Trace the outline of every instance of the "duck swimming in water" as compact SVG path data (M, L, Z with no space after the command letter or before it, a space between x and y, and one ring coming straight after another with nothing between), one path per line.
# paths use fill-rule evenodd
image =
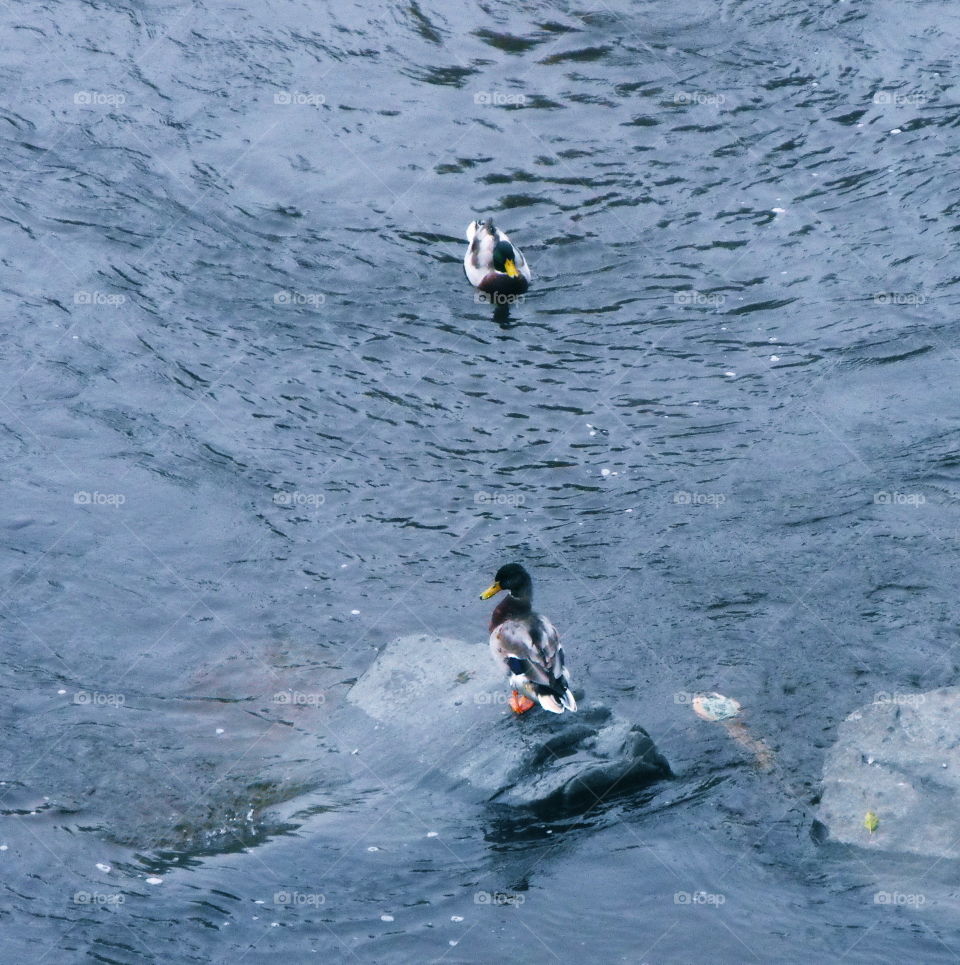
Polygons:
M504 590L509 595L494 608L490 623L490 647L494 659L507 675L513 692L508 704L515 713L524 713L538 703L546 710L559 714L565 710L575 712L577 707L557 630L548 619L532 610L532 579L521 564L513 563L501 567L496 574L494 583L481 595L481 599L488 599Z
M479 290L489 295L500 296L519 295L527 291L531 278L531 271L522 253L510 240L506 234L495 227L492 220L470 222L466 231L468 247L464 260L465 273L469 281Z

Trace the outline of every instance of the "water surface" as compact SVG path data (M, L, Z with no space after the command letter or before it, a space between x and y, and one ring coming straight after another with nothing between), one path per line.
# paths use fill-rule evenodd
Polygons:
M814 825L820 768L839 721L878 693L914 693L956 682L955 554L959 501L955 244L956 10L948 4L718 2L498 5L118 2L4 8L3 287L6 306L0 424L6 494L2 775L5 944L10 961L391 961L814 962L956 961L960 953L954 867L822 843ZM389 638L414 631L483 640L488 607L477 599L498 565L524 559L586 693L648 728L678 776L645 794L551 821L470 807L431 788L427 748L423 775L365 770L333 725L345 691ZM526 252L536 283L505 319L475 301L462 275L463 227L476 216L493 215ZM759 773L724 733L691 714L688 694L707 689L735 696L777 759L773 773Z

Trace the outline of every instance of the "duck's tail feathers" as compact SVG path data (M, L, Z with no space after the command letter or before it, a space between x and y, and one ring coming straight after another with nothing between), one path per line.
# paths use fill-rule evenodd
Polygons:
M559 686L548 686L540 684L534 684L534 695L542 707L550 712L560 714L566 710L572 712L577 710L576 701L571 691L561 682Z
M564 707L557 698L554 693L544 688L542 691L538 689L536 696L539 703L542 708L553 713L560 714L564 713Z
M566 709L572 712L576 712L577 708L577 704L572 691L572 679L568 668L564 666L562 671L561 678L562 693L560 695L561 702Z
M475 220L469 223L466 230L466 239L468 243L472 243L475 236L480 230L483 230L494 238L494 242L499 238L499 234L498 230L495 226L492 218L488 218L484 220Z

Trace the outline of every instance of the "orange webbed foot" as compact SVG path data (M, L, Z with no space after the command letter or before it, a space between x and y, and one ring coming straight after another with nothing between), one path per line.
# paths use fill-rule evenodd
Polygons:
M535 702L531 699L514 690L508 701L510 708L517 714L523 714L535 706Z

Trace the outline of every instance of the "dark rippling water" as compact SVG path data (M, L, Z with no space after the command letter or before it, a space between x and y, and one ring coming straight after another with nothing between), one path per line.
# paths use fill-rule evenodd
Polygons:
M957 961L960 918L954 866L819 843L813 833L820 769L839 720L880 691L927 689L956 682L955 552L960 504L957 399L957 7L943 0L898 5L869 0L472 4L88 2L45 2L3 6L3 379L0 414L5 500L2 808L4 960L14 962L498 961L668 963ZM385 640L414 631L483 640L489 607L476 599L497 565L515 557L530 565L587 694L648 727L678 778L577 820L530 823L468 807L390 773L347 777L331 716ZM534 267L535 287L504 319L474 300L461 269L465 223L489 213L514 237ZM772 773L759 773L723 732L691 715L683 695L705 688L736 696L777 759ZM924 896L921 907L877 905L882 888Z

